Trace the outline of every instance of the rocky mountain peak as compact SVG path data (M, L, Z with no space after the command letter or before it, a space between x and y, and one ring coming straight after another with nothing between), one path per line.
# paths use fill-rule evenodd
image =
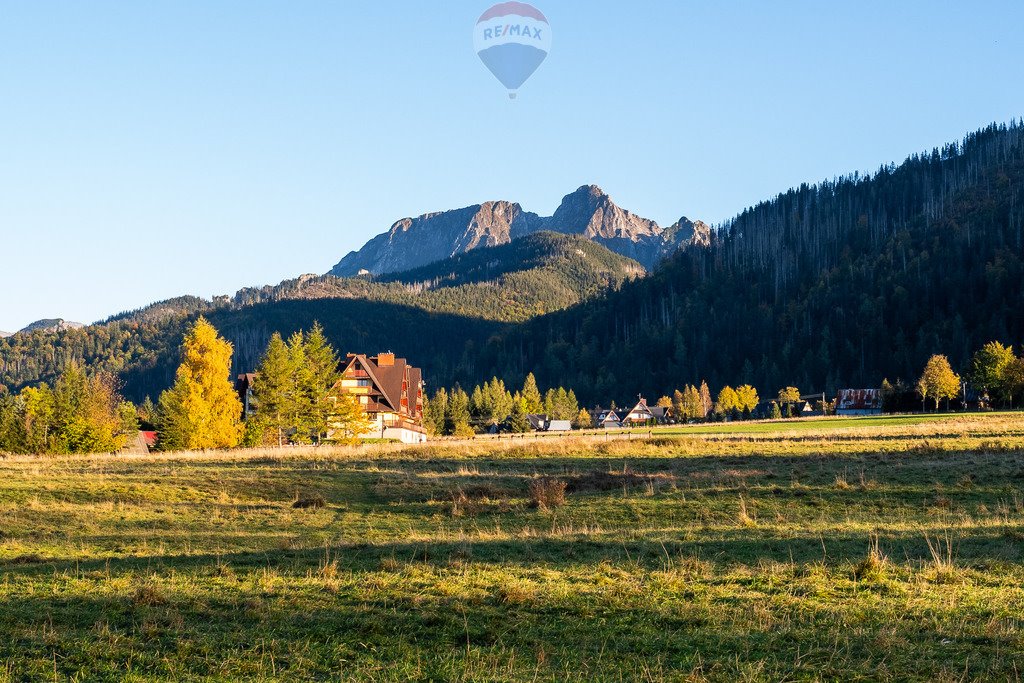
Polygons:
M451 211L424 214L416 218L405 218L395 223L388 232L374 238L361 249L349 254L331 271L332 275L350 277L362 274L383 275L411 270L478 248L498 246L543 230L579 235L598 243L623 256L634 259L649 269L675 250L675 237L677 233L689 240L697 233L696 224L684 219L675 231L662 229L656 222L636 215L616 205L609 195L597 185L584 185L564 197L553 217L544 218L524 210L520 204L507 201L491 201Z

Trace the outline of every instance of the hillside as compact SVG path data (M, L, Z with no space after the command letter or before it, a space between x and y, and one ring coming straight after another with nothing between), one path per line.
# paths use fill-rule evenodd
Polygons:
M541 382L566 383L587 400L657 392L706 378L713 384L750 382L770 392L791 382L808 391L831 391L844 386L877 387L884 377L914 381L931 353L948 354L957 369L965 367L971 352L993 338L1019 345L1024 339L1024 316L1020 316L1020 295L1024 281L1024 127L1015 124L990 127L942 149L884 167L870 177L856 175L813 186L805 185L751 208L721 228L710 249L682 252L649 278L631 284L601 300L525 324L493 342L466 368L467 376L519 376L527 369L536 371Z
M199 314L205 315L235 344L237 372L253 369L272 331L290 333L320 320L337 348L370 351L391 349L420 359L435 376L450 377L460 363L464 344L482 344L506 325L565 308L618 287L644 273L642 266L582 237L540 232L503 246L479 250L422 269L379 281L308 275L270 287L242 289L233 297L219 297L210 302L196 297L182 297L154 304L138 311L120 314L87 329L64 327L41 329L0 341L0 385L16 387L52 377L71 360L119 373L128 397L154 396L171 383L176 362L176 350L185 325Z
M875 174L801 186L744 211L711 235L678 226L668 230L702 246L677 251L648 277L632 280L642 269L590 240L609 233L599 220L578 235L534 234L509 244L470 251L396 275L354 278L309 275L271 287L249 289L210 301L182 297L85 329L20 335L0 341L0 383L12 387L50 377L72 359L120 372L130 398L156 393L168 384L182 327L192 317L203 312L236 343L237 368L250 370L271 331L289 332L320 320L339 349L392 350L417 359L435 387L457 381L470 385L494 374L516 383L533 370L542 384L571 386L588 403L663 392L705 378L714 386L750 382L767 393L792 383L808 392L877 386L883 378L913 380L931 353L947 353L958 370L964 368L971 352L993 338L1019 346L1024 339L1024 317L1018 313L1024 273L1024 128L1017 123L980 130L959 143L879 169ZM573 201L604 201L596 191L587 190Z
M416 218L405 218L395 223L389 231L374 238L361 249L346 256L330 273L337 276L350 277L364 274L381 275L412 270L476 249L503 245L529 234L545 231L579 235L614 252L638 261L648 270L680 248L694 244L706 244L711 230L705 224L684 218L665 230L653 221L639 217L617 206L606 193L595 185L582 187L565 197L553 216L544 218L524 210L520 204L505 201L489 202L457 210L427 214Z

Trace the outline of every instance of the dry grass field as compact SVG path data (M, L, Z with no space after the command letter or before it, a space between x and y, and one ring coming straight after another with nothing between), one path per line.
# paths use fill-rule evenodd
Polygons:
M0 681L314 681L537 681L1020 680L1024 659L1024 415L1005 415L778 424L769 429L678 430L635 441L562 440L196 454L0 459Z

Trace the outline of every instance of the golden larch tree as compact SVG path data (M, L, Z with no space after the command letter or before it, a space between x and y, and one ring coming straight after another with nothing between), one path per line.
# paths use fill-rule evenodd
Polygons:
M244 431L241 420L243 407L230 379L233 345L220 337L216 329L205 318L200 317L185 335L182 350L182 361L177 371L175 383L160 399L162 444L165 448L197 450L237 447Z

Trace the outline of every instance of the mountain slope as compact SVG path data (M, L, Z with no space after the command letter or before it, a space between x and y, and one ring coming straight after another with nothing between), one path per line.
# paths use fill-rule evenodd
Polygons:
M72 329L80 329L85 326L80 323L67 321L60 319L44 319L32 323L20 330L18 334L25 333L29 333L37 331L48 332L54 332Z
M127 396L136 400L163 390L173 377L177 347L186 324L200 314L207 316L236 347L235 368L239 372L253 369L272 331L290 333L320 320L339 349L370 352L387 349L434 361L419 361L441 376L452 374L466 343L481 343L510 323L569 307L645 274L641 266L579 236L541 232L499 247L482 249L381 281L308 275L273 286L240 290L233 298L219 297L212 301L184 296L121 315L85 329L40 330L0 341L0 384L14 387L52 378L71 360L119 373Z
M684 219L676 225L664 230L654 222L637 216L616 206L609 196L596 186L584 186L565 197L553 216L546 219L525 211L519 204L502 201L485 203L462 209L404 219L395 223L389 231L374 238L361 249L346 256L330 273L337 276L351 277L366 273L376 275L391 274L413 269L480 248L506 244L518 238L535 232L548 231L579 235L605 246L614 252L640 262L646 268L651 269L663 258L680 247L705 241L711 232L705 224Z
M585 400L620 400L641 391L651 396L706 378L714 385L751 382L767 394L794 382L803 390L832 392L840 387L877 387L884 377L914 381L931 353L948 354L956 369L965 369L972 351L994 338L1019 346L1024 339L1020 292L1024 290L1024 126L1018 123L987 128L956 144L885 167L870 177L855 176L795 189L743 212L719 231L710 249L681 252L649 278L629 284L606 298L520 325L475 355L467 376L517 378L526 370L535 371L542 382L572 385Z

